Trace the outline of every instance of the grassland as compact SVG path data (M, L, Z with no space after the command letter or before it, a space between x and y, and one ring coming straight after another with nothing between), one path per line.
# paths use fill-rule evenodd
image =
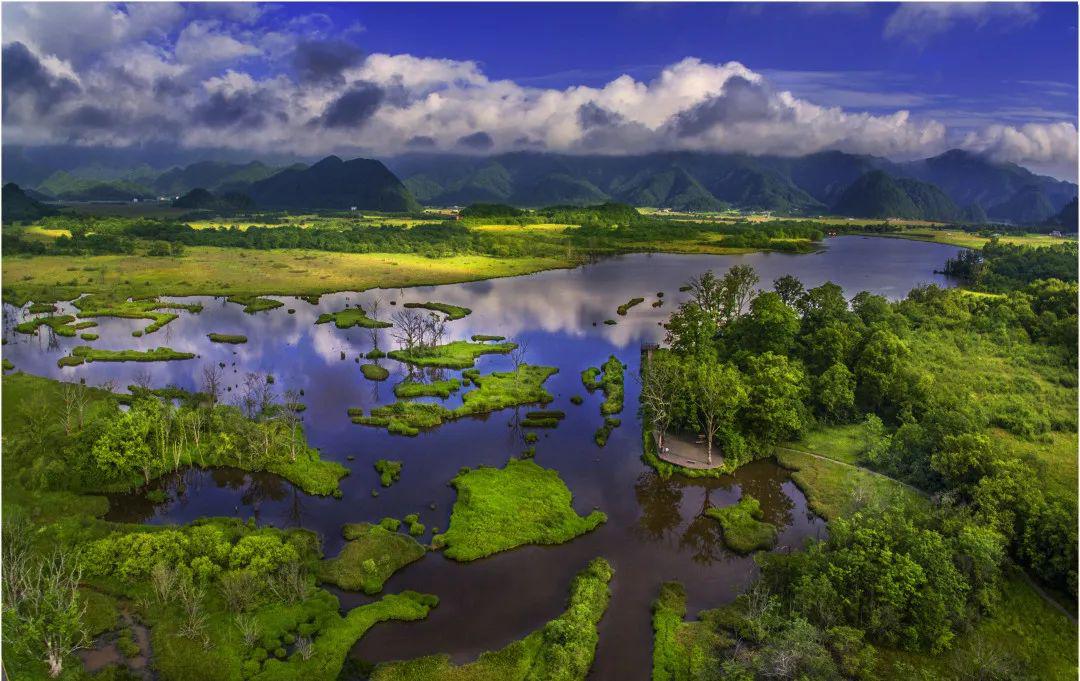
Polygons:
M975 233L952 229L926 229L912 228L897 232L881 233L876 233L872 235L893 238L899 238L939 243L967 248L978 249L989 242L992 238ZM1000 242L1012 245L1019 245L1033 247L1046 247L1066 242L1075 241L1075 238L1052 236L1045 234L1002 234L997 237Z
M83 293L111 293L119 297L158 295L213 295L248 296L271 295L314 295L339 291L360 291L377 287L394 288L434 284L443 284L519 275L580 264L578 258L455 256L435 259L413 254L343 253L300 250L257 251L215 247L190 247L184 257L155 258L143 255L59 256L5 257L2 278L5 301L21 304L31 300L46 302L72 299ZM70 268L75 261L86 271L73 273Z
M592 664L598 639L597 627L606 610L610 596L609 583L613 576L613 569L604 559L596 558L575 577L570 587L569 601L563 614L527 636L497 651L483 653L477 660L460 666L454 665L448 655L435 655L411 660L379 664L370 677L372 681L525 681L529 680L562 681L585 681Z
M361 591L370 595L378 593L382 590L384 582L399 569L423 557L427 550L413 538L378 525L363 523L347 525L343 529L344 536L348 541L336 557L323 560L317 573L320 580L350 591Z
M710 507L705 514L715 519L721 524L723 541L729 549L741 554L748 554L757 550L767 550L775 545L778 533L774 525L760 521L763 516L758 500L745 492L737 504L723 507Z
M532 461L511 459L503 469L483 467L461 473L451 483L458 493L451 516L449 530L433 538L433 545L444 547L446 556L459 561L470 561L528 544L561 544L592 530L607 520L604 513L595 511L584 517L577 514L572 505L572 495L556 471L542 468Z

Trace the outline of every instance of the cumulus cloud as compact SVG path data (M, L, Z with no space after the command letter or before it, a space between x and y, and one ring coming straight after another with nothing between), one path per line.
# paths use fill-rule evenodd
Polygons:
M906 158L937 153L954 143L1004 159L1065 167L1076 160L1075 125L992 126L972 132L951 130L939 121L880 105L871 112L810 102L737 61L714 64L690 57L666 66L651 80L622 75L598 86L538 87L489 77L477 62L381 53L364 55L352 28L339 29L325 16L310 13L268 30L259 21L265 6L199 5L187 8L93 4L74 8L76 20L61 19L55 5L18 5L4 9L4 143L97 145L119 147L166 141L181 148L266 154L279 152L307 156L340 153L391 155L415 150L483 154L525 149L573 153L625 154L677 149L794 155L829 149ZM1015 9L976 10L903 4L889 20L895 37L926 22L980 21L987 14L1023 14ZM88 46L72 45L72 25L88 33Z
M979 29L993 23L1009 28L1029 23L1036 18L1036 5L1029 3L992 2L965 2L959 3L910 2L902 3L888 19L883 32L886 38L908 42L921 47L932 39L960 25L968 25Z

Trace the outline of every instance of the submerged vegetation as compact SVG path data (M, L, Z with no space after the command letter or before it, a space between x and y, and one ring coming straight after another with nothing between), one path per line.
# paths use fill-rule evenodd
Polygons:
M607 520L604 513L596 510L584 517L578 515L572 507L572 495L556 471L542 468L532 461L511 459L502 469L482 467L461 473L451 483L458 493L447 532L432 538L435 547L445 547L446 557L461 561L470 561L527 544L557 544L566 542L595 528Z

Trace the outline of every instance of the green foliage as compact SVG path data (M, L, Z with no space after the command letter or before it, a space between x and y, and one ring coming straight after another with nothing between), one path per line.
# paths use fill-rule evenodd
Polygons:
M737 504L724 507L711 507L706 510L706 515L716 519L721 525L725 545L737 553L746 554L759 550L771 549L777 541L777 528L772 524L762 521L763 515L758 500L752 496L744 493Z
M596 558L575 577L570 587L569 601L564 613L541 628L497 651L485 652L475 661L459 666L454 665L447 655L435 655L412 660L383 663L377 666L370 677L374 681L451 681L459 679L499 679L503 681L584 681L592 665L598 638L597 626L607 607L610 596L609 583L613 575L612 567L603 558Z
M429 396L447 399L454 392L461 388L461 379L453 378L446 380L438 380L425 383L410 381L404 381L394 386L394 395L401 399Z
M447 557L461 561L470 561L526 544L559 544L592 530L607 519L605 514L595 511L586 517L578 516L571 504L571 494L555 470L543 469L532 461L511 459L503 469L482 467L457 475L451 483L458 492L448 531L433 538L435 546L444 546Z
M421 558L426 554L426 550L413 539L382 525L361 523L346 525L343 532L347 542L337 557L323 560L317 573L319 579L347 590L360 590L369 595L380 592L385 581L399 569Z

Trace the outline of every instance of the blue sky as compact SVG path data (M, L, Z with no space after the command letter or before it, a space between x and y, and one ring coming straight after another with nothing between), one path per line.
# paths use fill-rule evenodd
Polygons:
M519 148L566 152L625 153L677 148L760 153L804 153L831 148L900 158L928 155L956 145L1062 176L1075 176L1077 100L1077 4L989 4L339 3L132 5L105 3L55 4L7 3L3 6L5 143L103 145L156 144L315 155L332 151L387 154L419 149L489 154Z

